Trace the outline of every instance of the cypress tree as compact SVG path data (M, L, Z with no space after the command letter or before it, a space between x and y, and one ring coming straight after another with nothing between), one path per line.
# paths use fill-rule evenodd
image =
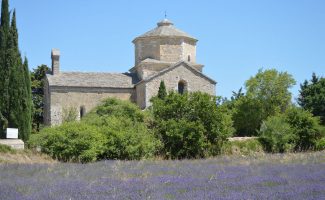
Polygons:
M166 99L165 98L167 95L166 87L165 86L164 81L161 81L160 84L158 92L158 98L162 99Z
M10 102L9 93L9 83L10 69L7 61L8 51L7 47L9 34L10 26L9 27L10 22L9 5L8 0L2 0L1 14L0 35L0 90L0 110L2 121L4 122L4 121L8 122L9 116L9 100ZM0 128L0 136L2 139L5 135L5 130L7 127L8 123L4 123L3 124Z
M30 72L28 66L28 61L26 57L25 57L23 65L23 68L25 88L24 99L26 99L26 106L27 106L25 110L23 110L24 115L24 122L25 132L24 139L26 140L28 139L31 132L32 126L32 118L33 114L32 110L33 106L32 99L31 85L31 81Z
M12 16L11 25L10 22L9 5L7 0L2 0L0 35L0 77L4 77L0 83L0 93L4 94L0 100L0 112L2 113L3 129L10 127L19 129L19 138L20 138L26 141L28 139L31 129L31 105L32 107L31 98L31 85L27 59L23 63L19 49L18 42L18 31L16 25L16 14L15 9ZM4 130L2 130L1 136L4 137Z

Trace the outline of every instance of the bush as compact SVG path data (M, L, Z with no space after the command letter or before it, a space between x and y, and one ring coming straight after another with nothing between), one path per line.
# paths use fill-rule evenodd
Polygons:
M316 141L322 137L322 135L319 122L319 118L315 117L308 111L295 107L290 107L286 112L286 120L290 125L293 130L293 131L297 138L295 148L295 150L300 151L309 150L314 149L316 145Z
M164 145L164 154L169 158L175 159L180 158L204 157L204 152L207 146L204 135L205 130L202 124L197 122L191 122L184 119L177 120L171 119L166 121L163 121L160 127L159 133L161 133L162 141Z
M131 119L112 116L113 117L105 117L105 121L107 125L101 127L102 131L107 138L107 142L105 150L103 157L109 159L126 159L131 160L135 159L150 158L156 155L159 149L160 145L159 140L155 138L153 134L149 133L148 129L144 123L134 122Z
M160 147L160 142L153 134L149 133L147 126L146 127L147 114L143 112L135 105L130 102L114 99L107 99L100 105L94 109L79 122L69 122L57 127L47 128L43 129L39 134L33 134L29 142L30 146L35 147L41 147L42 152L46 153L57 159L62 161L85 162L90 162L99 159L137 159L153 157L158 151Z
M234 110L232 116L232 118L234 122L234 127L236 130L236 136L255 136L258 134L257 131L259 129L263 119L265 115L263 110L263 106L261 102L256 99L251 98L246 96L241 97L235 101L234 106Z
M275 153L280 152L280 153L292 151L295 146L295 143L296 137L293 130L290 125L286 121L285 116L281 115L277 115L279 116L275 116L269 117L265 122L264 120L259 131L258 132L260 136L260 138L259 138L261 142L264 146L266 151Z
M251 139L240 141L230 141L228 142L223 145L222 150L222 154L227 155L232 155L236 154L245 155L252 155L258 153L264 153L263 148L263 146L258 139L254 138L255 139Z
M113 159L133 159L150 158L157 154L160 148L160 141L151 133L149 131L147 127L146 122L150 120L146 112L141 111L136 105L130 102L116 99L107 99L83 118L82 122L100 127L102 131L107 139L106 149L103 155L104 158Z
M321 151L321 150L325 150L325 138L322 138L316 142L316 150Z
M260 139L267 151L274 152L282 152L294 150L299 151L312 150L316 148L316 144L318 140L324 136L324 132L321 127L319 123L319 118L315 117L308 111L295 107L291 107L283 114L269 118L263 122L259 132L260 134Z
M152 106L150 109L154 118L154 130L163 143L165 156L169 158L184 158L203 157L209 155L215 155L220 153L221 147L228 137L232 135L233 131L231 118L217 107L216 102L216 98L205 93L198 92L181 94L176 93L172 91L163 99L155 97L152 100Z
M71 122L55 127L42 129L40 133L32 135L29 141L29 145L32 147L40 147L42 152L48 154L54 158L65 162L69 161L76 162L90 162L94 161L104 153L106 141L105 135L103 135L97 127L83 123L75 122Z

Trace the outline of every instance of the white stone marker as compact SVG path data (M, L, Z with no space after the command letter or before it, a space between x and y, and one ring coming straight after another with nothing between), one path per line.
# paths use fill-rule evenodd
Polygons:
M18 139L18 129L16 128L7 128L7 133L6 138L9 139Z

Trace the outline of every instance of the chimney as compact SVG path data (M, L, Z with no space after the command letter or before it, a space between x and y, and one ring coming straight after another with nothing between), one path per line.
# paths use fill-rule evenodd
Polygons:
M60 63L59 61L60 57L60 53L59 49L52 49L51 55L52 63L52 75L55 75L60 73Z

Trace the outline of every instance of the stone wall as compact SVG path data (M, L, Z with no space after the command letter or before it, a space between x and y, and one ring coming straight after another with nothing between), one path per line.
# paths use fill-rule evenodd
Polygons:
M198 74L197 74L190 70L182 64L179 66L169 71L164 74L145 83L146 90L145 93L145 107L148 107L150 104L150 100L153 96L157 95L160 84L162 80L165 82L166 88L168 91L173 90L178 90L178 84L181 80L182 81L186 83L186 88L188 92L200 91L205 92L211 95L215 95L215 84Z
M188 57L190 54L190 62L196 62L196 46L195 42L182 38L170 38L167 37L163 38L157 38L153 39L153 38L140 39L136 41L135 46L135 66L143 60L147 58L168 62L177 62L181 60L188 61Z
M196 63L196 47L194 43L195 42L185 41L183 43L183 60L185 60L189 62ZM188 59L189 57L190 55L190 60Z
M136 87L136 102L138 106L142 109L145 109L146 107L146 87L145 89L146 85L145 82L143 82L139 83Z
M52 87L51 90L50 101L50 105L49 116L47 124L53 125L57 125L62 123L63 116L65 110L71 109L75 109L78 118L80 118L80 109L83 108L86 113L93 109L96 106L102 102L105 98L113 97L124 100L129 100L134 101L135 92L133 88L128 89L118 88L78 88L68 87L70 88L62 87Z

